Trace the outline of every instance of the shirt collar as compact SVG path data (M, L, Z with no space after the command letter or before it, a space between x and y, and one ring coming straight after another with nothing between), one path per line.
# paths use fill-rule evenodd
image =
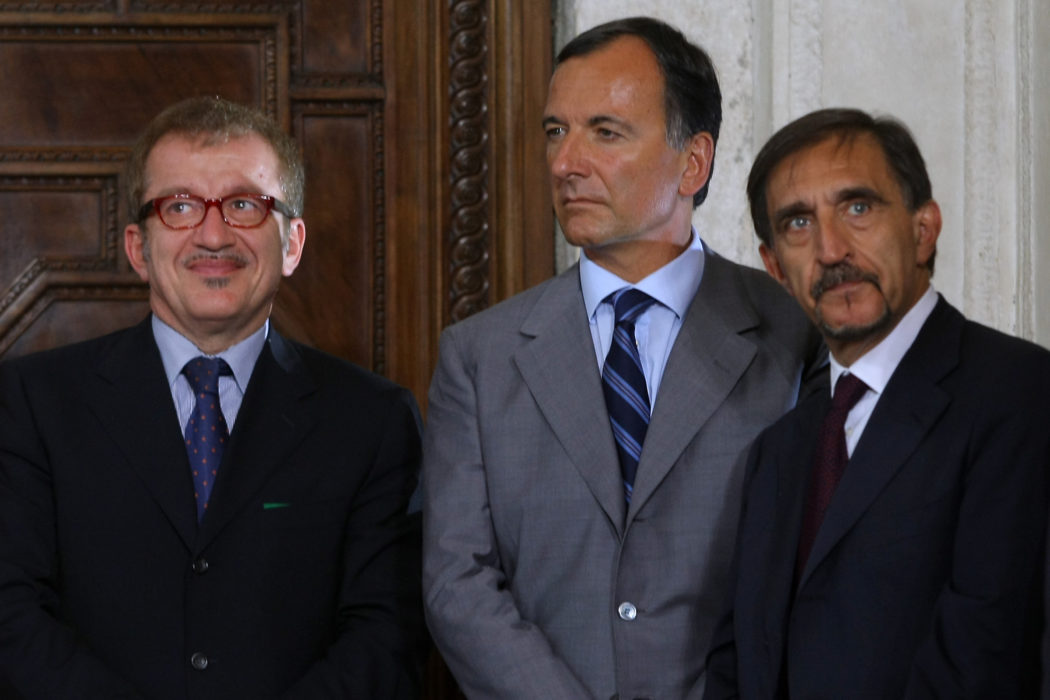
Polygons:
M152 329L162 360L169 386L172 387L188 361L200 355L206 355L188 339L154 314L151 319ZM246 388L254 367L268 336L269 323L267 319L261 327L248 337L217 355L226 361L233 373L233 377L242 393Z
M592 261L583 253L580 257L580 280L588 318L593 318L598 307L610 294L625 286L630 286L645 292L682 318L696 293L702 277L704 264L704 245L694 228L687 248L673 260L644 278L636 284L632 285Z
M920 298L882 341L858 359L848 368L837 362L833 356L830 357L831 377L831 387L833 388L840 375L848 370L878 394L882 393L903 357L914 342L922 327L936 305L938 296L931 284Z

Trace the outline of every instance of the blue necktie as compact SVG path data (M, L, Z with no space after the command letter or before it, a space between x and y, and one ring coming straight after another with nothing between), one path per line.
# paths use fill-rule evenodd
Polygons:
M643 292L630 288L621 288L607 299L614 305L615 321L613 340L603 368L602 381L606 404L619 456L626 501L630 502L637 468L650 417L650 401L634 333L635 321L655 300Z
M228 429L221 409L219 397L219 375L232 375L230 367L222 358L209 358L201 356L189 361L183 370L196 396L196 403L185 429L186 446L192 474L199 521L203 518L229 436Z

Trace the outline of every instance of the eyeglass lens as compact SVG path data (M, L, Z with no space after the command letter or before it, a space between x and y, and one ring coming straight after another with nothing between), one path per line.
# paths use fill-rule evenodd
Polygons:
M173 228L184 228L195 227L204 220L208 207L212 204L219 205L223 218L233 226L251 227L259 225L266 217L270 208L269 201L260 195L240 194L230 196L220 200L207 202L202 198L194 196L173 196L162 199L159 203L158 212L163 223Z

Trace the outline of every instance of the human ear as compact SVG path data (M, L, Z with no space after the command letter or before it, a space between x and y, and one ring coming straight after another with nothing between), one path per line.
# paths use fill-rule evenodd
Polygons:
M299 265L305 242L305 222L300 218L290 219L287 239L283 246L282 265L282 275L287 277L291 275Z
M680 183L679 190L680 195L691 198L707 183L709 178L715 150L714 141L710 134L706 132L700 132L690 139L685 150L686 158L685 166Z
M925 267L936 251L936 244L942 225L942 216L938 204L932 199L917 209L914 216L915 226L916 254L916 260L919 265Z
M149 282L148 264L149 259L148 244L145 233L138 224L129 224L125 229L125 253L132 267L144 282Z
M759 251L768 274L783 286L790 292L787 281L786 275L784 274L774 249L763 242L760 244Z

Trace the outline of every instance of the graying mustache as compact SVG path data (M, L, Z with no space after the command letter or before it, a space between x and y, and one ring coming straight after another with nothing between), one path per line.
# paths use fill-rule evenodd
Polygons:
M878 278L874 274L866 272L852 265L846 264L838 264L831 267L826 268L821 276L813 285L811 289L811 295L814 300L818 300L828 288L847 282L868 282L879 288Z
M215 261L220 260L231 261L242 267L247 266L248 262L247 258L241 254L230 252L224 252L220 253L196 253L186 257L182 261L183 265L190 265L198 261Z

